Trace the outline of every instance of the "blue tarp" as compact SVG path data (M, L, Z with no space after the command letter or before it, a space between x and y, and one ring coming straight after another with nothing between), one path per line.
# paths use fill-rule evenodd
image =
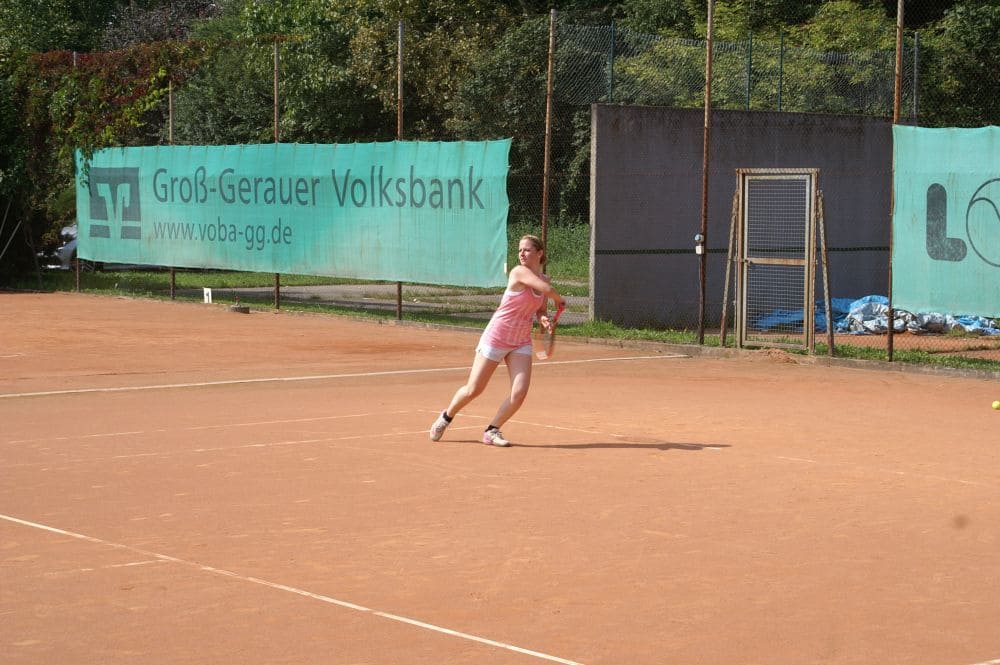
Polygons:
M804 310L774 310L758 318L755 327L760 330L770 330L776 328L803 330ZM855 301L848 298L831 298L831 311L835 330L839 330L842 321L847 317L852 305ZM815 328L818 331L826 331L825 303L821 301L816 301Z
M831 311L835 333L878 334L888 332L888 298L880 295L869 295L857 299L831 298ZM984 335L1000 335L1000 320L974 315L962 315L958 316L935 313L912 313L898 309L894 311L893 332L909 332L914 334L943 333L959 328L966 333ZM802 330L805 311L800 310L775 310L760 317L755 324L756 329L767 331L776 328ZM819 300L816 305L815 328L816 332L826 332L825 304Z

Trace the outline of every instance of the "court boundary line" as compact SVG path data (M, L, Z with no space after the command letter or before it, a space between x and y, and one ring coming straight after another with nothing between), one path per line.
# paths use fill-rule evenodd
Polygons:
M242 575L231 571L119 543L109 541L6 515L0 513L0 519L16 524L92 543L153 557L158 560L176 563L208 573L291 593L337 606L439 633L491 646L566 665L583 665L583 663L566 659L483 637L470 634L387 612L370 608L343 600L255 577Z
M411 412L408 410L382 412L365 412L353 414L259 421L251 421L235 423L225 423L189 426L177 428L159 428L147 430L96 433L35 438L31 439L15 439L4 441L0 441L0 445L94 439L160 433L200 431L215 429L219 429L273 425L314 422L328 420L340 420L352 418L365 418L377 413L381 415L401 415Z
M992 487L993 484L940 475L919 473L911 471L838 462L822 461L805 458L778 455L774 458L784 461L810 464L835 468L845 468L855 472L874 473L894 476L918 478L925 480L960 484L977 487ZM1000 665L999 658L995 663Z
M98 388L87 388L19 393L0 393L0 398L15 398L98 393L126 392L247 384L313 381L352 378L362 378L448 372L455 371L469 371L469 365L451 367L347 373L341 374L313 375L286 377L268 377L168 384L157 384L138 386L117 386ZM546 361L538 366L551 365L561 365L640 360L689 358L686 354L658 354L651 355L556 361Z
M62 464L76 464L90 462L103 462L117 460L150 458L157 457L171 457L182 454L195 455L218 452L228 452L241 450L274 448L322 443L331 443L335 444L339 442L402 436L427 435L427 429L420 430L374 434L368 433L348 435L344 436L286 440L269 442L241 444L237 445L187 449L166 452L162 451L111 455L109 456L61 460ZM6 468L20 468L46 466L51 466L51 462L9 463ZM473 429L479 429L480 424L455 427L453 431ZM482 416L475 416L483 420L488 420Z

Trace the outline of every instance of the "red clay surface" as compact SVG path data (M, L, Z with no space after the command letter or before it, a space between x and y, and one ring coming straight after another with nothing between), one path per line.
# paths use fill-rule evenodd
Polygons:
M0 659L5 664L216 663L434 664L457 663L717 664L894 663L969 665L1000 660L1000 413L989 408L1000 388L990 380L820 366L772 352L727 359L670 357L653 352L562 342L555 361L537 364L529 401L503 431L516 445L504 450L475 443L507 386L503 371L436 444L425 430L465 376L476 337L471 333L281 313L236 314L223 307L74 295L0 294Z

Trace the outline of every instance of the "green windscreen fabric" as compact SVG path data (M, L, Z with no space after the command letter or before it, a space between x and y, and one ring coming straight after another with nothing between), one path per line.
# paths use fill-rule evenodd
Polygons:
M993 317L1000 314L1000 127L988 127L973 129L935 129L894 126L894 197L892 271L893 305L908 311Z
M104 149L86 162L77 154L78 255L82 258L105 262L316 275L435 284L498 286L506 283L508 197L506 188L510 140L478 142L398 142L326 145L275 144L220 146L160 146Z

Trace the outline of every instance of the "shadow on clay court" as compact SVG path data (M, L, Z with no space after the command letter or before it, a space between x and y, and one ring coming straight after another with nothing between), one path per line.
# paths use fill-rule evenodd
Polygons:
M726 448L731 446L724 444L702 444L667 442L649 443L627 442L594 442L590 443L560 444L510 444L514 446L521 445L522 447L568 449L653 449L665 451L673 450L696 451Z
M554 444L535 444L511 442L510 447L536 448L543 449L643 449L668 451L672 450L699 451L709 449L720 449L732 447L727 444L705 444L666 442L601 442ZM477 439L450 440L449 443L464 444L468 443L484 445Z

